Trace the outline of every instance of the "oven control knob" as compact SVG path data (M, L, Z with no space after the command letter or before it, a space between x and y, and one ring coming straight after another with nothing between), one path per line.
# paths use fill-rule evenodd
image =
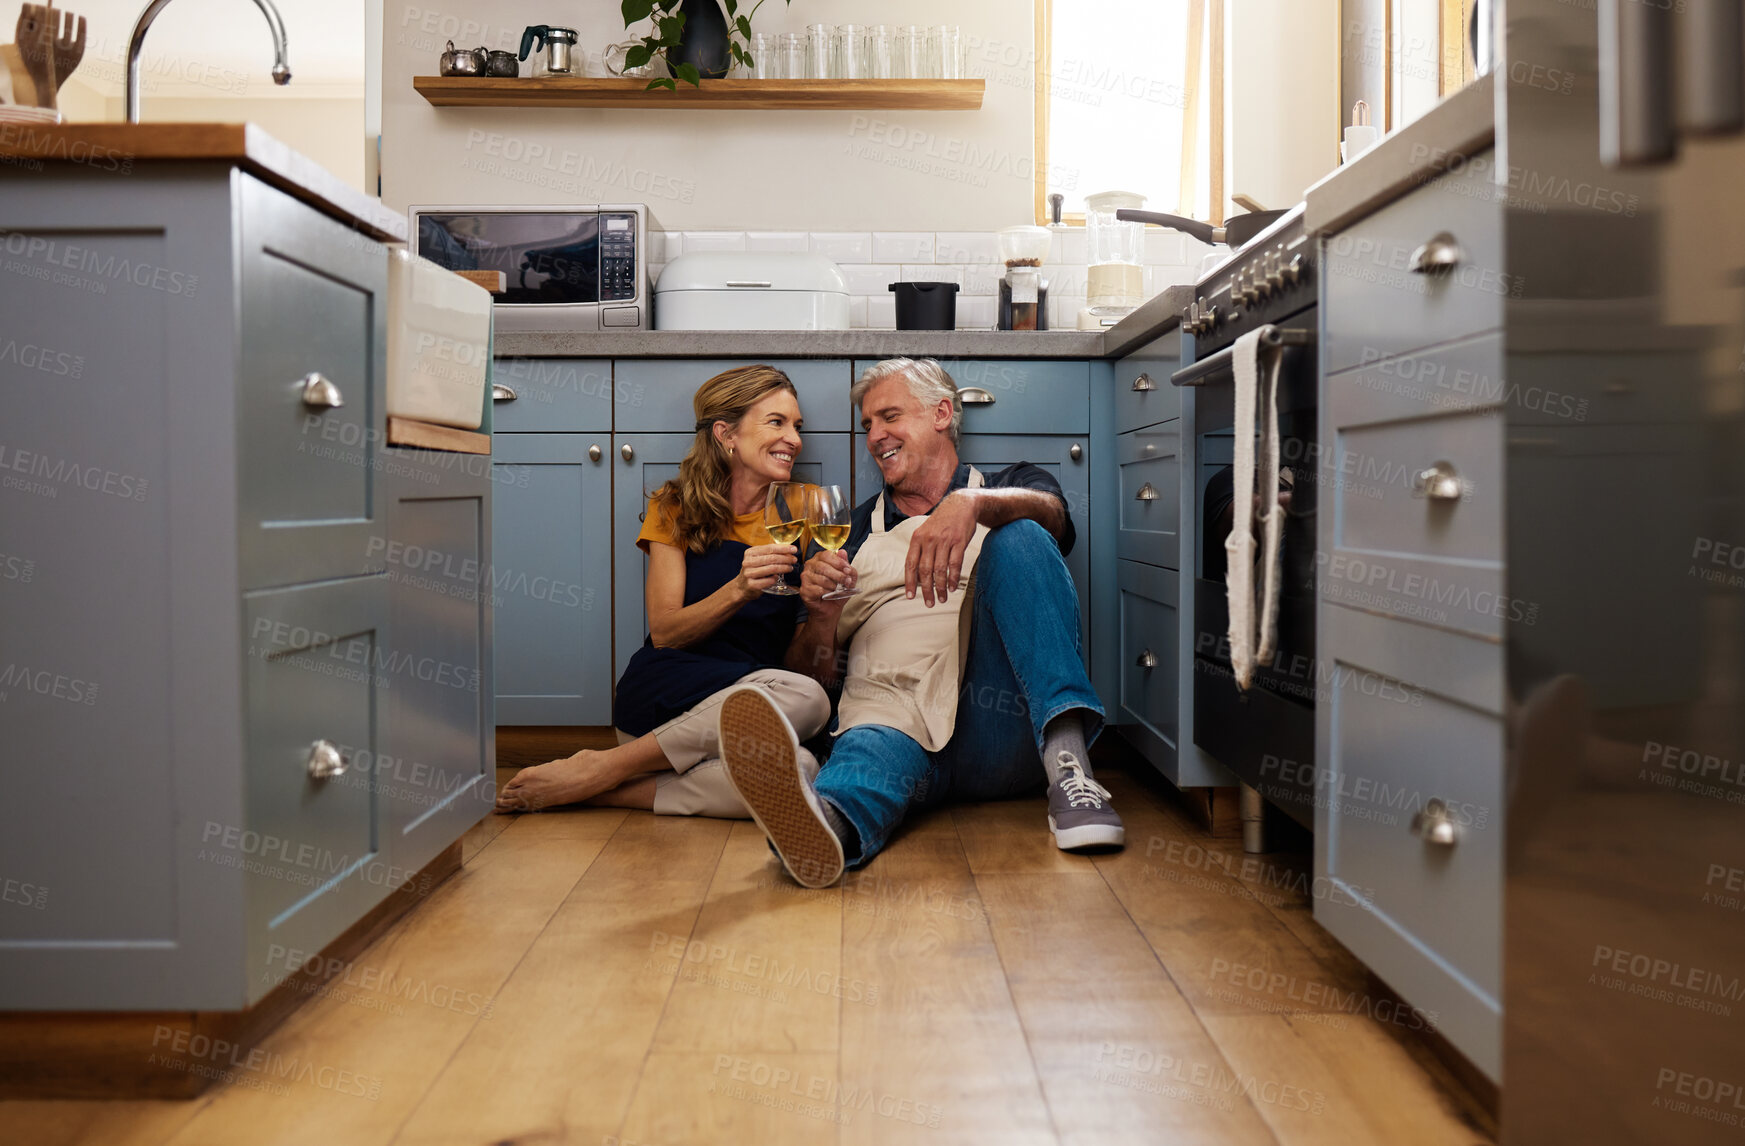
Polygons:
M1297 285L1303 276L1306 268L1303 255L1297 253L1282 269L1283 280L1290 285Z

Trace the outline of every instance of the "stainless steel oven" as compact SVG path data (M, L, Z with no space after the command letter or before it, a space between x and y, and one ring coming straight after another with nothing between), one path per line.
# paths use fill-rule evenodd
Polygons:
M1315 698L1319 683L1315 643L1318 372L1316 348L1317 294L1312 245L1304 236L1300 206L1255 238L1200 282L1183 327L1193 338L1189 364L1172 376L1175 385L1193 388L1192 429L1185 446L1184 481L1191 472L1194 491L1189 566L1192 570L1192 671L1190 681L1193 744L1300 823L1313 826L1313 790L1298 779L1315 761ZM1280 504L1286 508L1282 540L1276 652L1268 664L1256 667L1251 688L1239 690L1231 667L1225 545L1233 520L1234 366L1237 339L1261 330L1260 353L1267 368L1277 361L1280 450Z
M569 332L620 329L653 329L647 250L650 219L644 204L548 207L413 206L408 213L416 253L452 270L497 270L504 274L504 290L494 293L497 332Z

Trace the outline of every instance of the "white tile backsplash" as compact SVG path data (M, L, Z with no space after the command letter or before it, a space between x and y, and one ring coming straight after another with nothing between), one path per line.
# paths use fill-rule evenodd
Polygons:
M683 249L685 253L732 251L746 251L746 233L742 231L684 231Z
M749 251L768 252L805 252L809 250L810 234L805 232L750 231L745 234L746 244L744 249Z
M887 286L896 281L957 282L957 325L959 329L990 329L996 319L998 287L1005 270L1000 261L994 232L867 232L693 231L689 232L651 232L648 242L651 279L679 254L697 251L815 251L837 262L848 281L851 327L891 330L895 325L895 300ZM1073 230L1056 232L1044 276L1049 282L1050 329L1075 330L1078 312L1086 303L1085 233ZM1176 232L1149 229L1146 235L1144 290L1148 298L1173 285L1195 281L1202 256L1215 249Z
M872 261L872 238L870 232L811 232L811 250L825 255L838 263L866 263Z
M931 232L873 232L872 237L872 257L876 262L891 263L932 263L935 257L935 235Z
M848 291L851 296L862 295L870 296L888 292L888 284L902 280L900 265L842 263L841 269L848 281Z

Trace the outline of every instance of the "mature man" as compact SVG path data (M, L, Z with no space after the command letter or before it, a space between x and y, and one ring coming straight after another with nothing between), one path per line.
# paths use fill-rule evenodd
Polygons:
M1061 849L1123 844L1124 828L1091 773L1086 746L1101 729L1104 714L1080 661L1077 596L1063 558L1076 536L1060 486L1042 469L1023 462L986 476L958 459L961 416L955 382L934 360L891 359L869 368L850 391L885 488L857 508L844 552L818 554L802 571L802 594L809 614L788 655L788 667L831 684L844 675L835 747L814 785L798 767L793 733L777 708L753 686L732 693L720 708L721 746L730 776L791 874L806 886L828 886L849 866L862 866L881 850L912 805L1008 798L1048 783L1049 825ZM827 595L845 586L857 591L844 600Z

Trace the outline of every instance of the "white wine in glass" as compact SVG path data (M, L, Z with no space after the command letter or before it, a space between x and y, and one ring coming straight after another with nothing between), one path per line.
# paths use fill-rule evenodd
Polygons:
M774 482L768 488L764 513L764 527L776 544L799 545L805 533L806 488L802 482ZM762 592L772 595L798 595L799 590L782 579Z
M841 486L823 485L814 488L807 504L806 521L812 539L827 550L838 551L846 545L851 531L853 508ZM823 599L834 600L842 599L858 594L858 588L839 587L823 594Z

